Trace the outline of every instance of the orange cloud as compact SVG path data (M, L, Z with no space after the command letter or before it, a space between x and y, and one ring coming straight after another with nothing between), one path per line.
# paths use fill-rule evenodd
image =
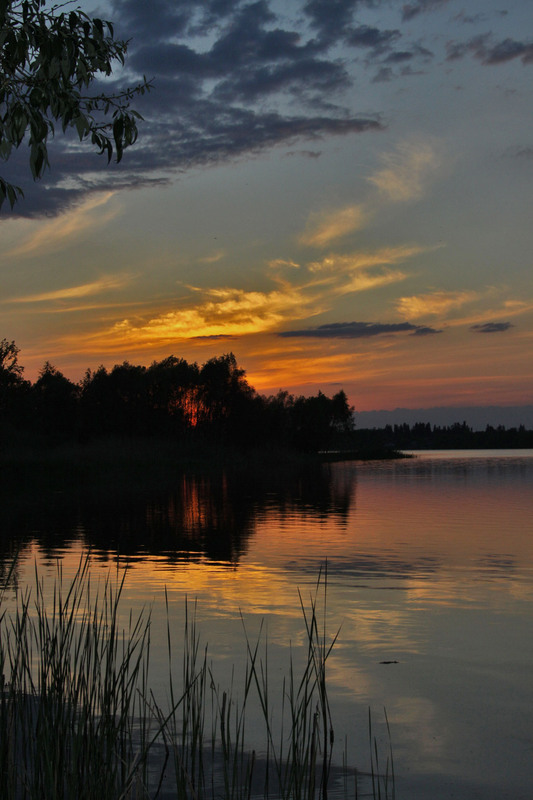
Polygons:
M352 276L348 283L339 288L338 294L346 294L352 292L356 292L365 291L405 280L408 276L407 274L398 270L386 270L378 274L369 274L364 271L359 272Z
M188 340L200 337L238 336L272 330L287 316L292 319L300 319L322 310L319 298L306 296L299 287L286 286L269 292L249 291L227 288L213 288L205 291L203 301L187 307L158 314L149 319L124 319L116 323L112 327L89 336L84 344L77 339L71 344L76 347L76 342L85 349L85 345L110 352L123 348L146 345L154 347L178 340Z
M401 262L427 251L429 249L419 246L400 246L383 248L373 251L356 252L346 255L331 254L320 261L313 261L308 266L309 271L313 273L345 273L366 268L391 265Z
M398 300L396 304L397 311L407 319L416 319L428 316L441 316L468 303L474 302L482 296L478 291L438 291L421 295L408 297L403 297Z
M122 288L130 282L132 276L124 275L103 277L96 281L74 286L33 295L29 295L10 299L5 302L14 303L38 303L42 302L78 298L99 294L103 292Z
M291 260L287 260L280 258L269 260L268 264L269 268L274 269L289 267L290 268L296 269L300 268L300 264L297 263Z
M177 308L156 311L150 316L127 317L115 322L110 328L101 329L81 340L62 339L79 352L86 352L90 348L110 353L133 348L155 348L167 346L169 342L192 340L202 337L237 337L276 330L284 323L308 318L329 310L335 298L351 293L366 291L404 280L408 276L404 271L386 269L387 266L412 257L424 250L418 246L405 246L340 256L333 254L319 262L314 262L295 271L293 262L275 262L275 266L288 264L292 269L291 281L277 273L273 279L276 288L270 291L251 291L237 288L219 287L204 289L197 286L187 286L191 296ZM58 299L74 296L112 286L102 281L33 297L32 301ZM299 282L292 280L297 275Z
M223 250L219 250L209 255L202 257L198 259L199 262L207 264L216 263L224 258L226 254Z
M301 244L308 246L324 247L332 241L362 228L369 215L362 205L351 205L343 208L313 213L309 216L306 232L301 235L299 239Z

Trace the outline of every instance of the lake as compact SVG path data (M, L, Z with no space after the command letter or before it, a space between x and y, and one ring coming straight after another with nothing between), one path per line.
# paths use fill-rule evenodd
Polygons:
M165 695L167 670L167 596L170 627L179 648L187 599L197 601L196 616L202 644L206 645L219 684L238 680L247 649L243 623L252 642L261 633L267 642L271 697L281 697L291 652L296 663L306 639L299 592L305 605L314 593L319 574L327 575L325 622L328 640L339 632L326 666L335 735L335 758L340 764L345 750L350 765L364 771L369 765L368 709L379 746L388 748L384 708L390 725L396 778L396 797L412 800L504 800L530 800L533 787L533 451L444 451L415 453L413 459L337 463L304 470L281 470L274 476L247 474L179 478L171 492L100 497L59 493L25 502L10 519L1 544L1 566L4 573L15 549L21 553L15 577L20 588L33 583L35 563L50 592L59 561L66 579L75 572L81 556L89 551L94 580L121 566L128 567L122 602L125 612L151 607L151 679L155 694ZM248 729L252 745L260 750L252 721Z

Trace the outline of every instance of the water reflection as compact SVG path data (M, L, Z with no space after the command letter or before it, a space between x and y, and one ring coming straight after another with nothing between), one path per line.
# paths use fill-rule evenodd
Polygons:
M400 796L428 800L443 797L530 800L533 735L530 711L533 702L531 621L533 609L533 543L530 533L533 514L533 457L429 454L409 461L334 464L322 469L299 472L281 469L272 475L227 472L203 477L179 477L170 491L142 495L114 493L95 499L89 492L35 496L16 503L1 544L0 568L20 545L24 550L18 580L31 580L33 558L42 565L58 556L71 572L88 546L97 569L104 575L110 562L126 559L130 568L123 595L126 609L152 605L153 665L157 673L158 648L166 654L165 589L173 631L181 631L184 596L198 598L199 623L223 686L243 650L243 619L253 639L263 620L268 630L273 696L282 695L288 651L306 642L297 590L307 597L326 558L328 566L327 631L342 630L328 665L332 709L340 741L344 731L355 744L353 764L367 763L367 707L386 708L392 728Z
M36 546L45 562L52 563L76 546L88 549L103 562L119 557L131 562L156 557L160 567L211 562L234 568L250 561L301 576L316 575L317 565L328 559L330 572L340 581L354 586L381 579L393 586L415 581L421 586L439 574L442 583L451 569L456 582L458 565L467 566L472 581L508 580L530 564L530 542L522 535L530 520L533 459L520 457L489 458L485 455L469 454L452 458L444 454L426 454L421 458L387 462L334 464L297 470L280 468L276 473L228 470L206 475L179 475L170 490L146 494L112 489L96 495L86 486L74 490L40 492L38 487L5 500L6 513L0 543L0 571L11 562L15 551L23 555ZM513 515L512 525L505 525L510 511Z
M283 468L272 474L225 470L207 475L179 475L170 491L146 494L115 491L111 484L106 493L95 496L91 489L77 486L75 491L40 492L38 486L10 498L11 509L16 508L4 521L4 535L0 542L0 564L10 563L15 552L24 554L32 544L37 544L45 560L53 562L76 544L81 544L104 560L113 555L129 558L161 556L170 564L207 559L236 566L247 551L258 521L274 513L280 521L302 515L319 520L347 520L354 495L351 479L333 481L329 468L316 465L292 471Z

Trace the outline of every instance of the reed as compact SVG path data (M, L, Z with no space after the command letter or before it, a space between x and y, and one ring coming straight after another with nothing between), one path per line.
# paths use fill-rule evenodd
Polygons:
M65 588L60 567L50 603L46 601L44 584L37 574L34 598L29 591L18 593L15 614L9 617L3 610L0 620L0 793L3 798L70 798L112 800L128 796L138 782L143 780L149 720L146 715L143 697L148 676L149 620L130 617L126 630L118 627L118 608L125 575L114 584L108 579L100 591L93 594L89 572L89 562L85 559L70 585Z
M257 797L285 800L328 800L334 743L334 735L327 693L326 666L339 632L330 637L326 629L327 570L321 573L307 605L300 593L300 602L306 635L305 659L291 657L281 697L272 698L268 675L268 647L261 630L254 641L243 628L247 654L243 678L221 689L208 659L207 648L201 648L194 603L186 602L181 669L174 663L176 649L167 623L169 692L165 706L151 693L149 681L150 614L129 615L124 628L119 611L125 572L95 588L91 582L89 557L82 561L73 580L65 586L60 565L50 600L43 582L36 573L34 591L17 592L14 612L7 614L0 591L0 796L5 800L150 800L160 797L181 800L247 800ZM370 727L371 765L368 783L375 799L395 797L391 749L384 776L379 773L379 752ZM263 725L264 748L258 753L248 745L246 720L259 718ZM358 777L349 791L345 756L344 789L334 793L345 800L358 795Z

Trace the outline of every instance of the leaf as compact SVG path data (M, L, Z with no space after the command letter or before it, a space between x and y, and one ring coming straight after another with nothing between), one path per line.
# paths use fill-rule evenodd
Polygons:
M88 133L90 128L86 117L80 114L76 119L74 123L80 139L80 142Z
M11 208L13 208L15 204L17 198L15 189L12 185L8 184L7 189L7 194L8 198Z
M12 210L18 198L23 198L24 194L21 188L7 183L4 179L0 178L0 209L6 198L7 198Z
M43 171L44 159L43 148L37 145L31 148L30 161L30 167L32 175L34 180L40 177Z

